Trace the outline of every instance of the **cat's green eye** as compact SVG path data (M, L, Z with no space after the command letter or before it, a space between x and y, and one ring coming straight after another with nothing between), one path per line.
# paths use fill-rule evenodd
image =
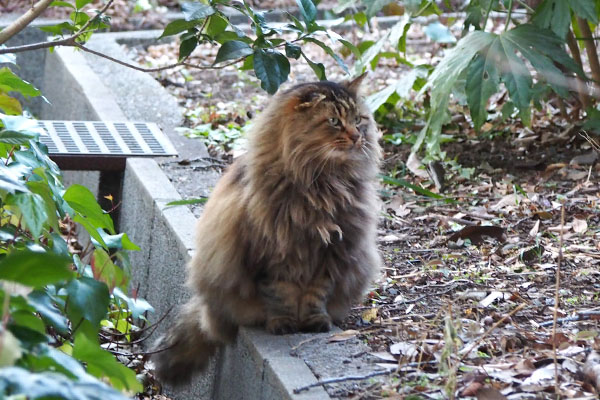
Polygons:
M341 125L341 121L338 118L334 117L330 117L328 121L331 126L338 127Z
M355 123L356 125L360 124L361 120L362 122L363 117L361 116L356 116L355 119Z

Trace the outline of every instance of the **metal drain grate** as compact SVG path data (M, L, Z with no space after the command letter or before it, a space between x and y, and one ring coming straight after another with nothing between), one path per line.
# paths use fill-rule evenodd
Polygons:
M39 121L39 125L46 131L47 135L42 135L40 139L48 148L50 156L57 155L61 156L74 155L92 155L108 157L149 156L151 157L178 155L167 137L155 123L80 121Z

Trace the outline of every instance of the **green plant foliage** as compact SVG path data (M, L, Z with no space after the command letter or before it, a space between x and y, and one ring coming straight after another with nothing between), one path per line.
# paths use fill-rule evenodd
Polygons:
M57 399L124 399L121 389L135 394L143 389L134 371L119 363L110 352L100 347L98 334L101 329L110 334L103 326L108 326L131 337L135 324L145 320L145 313L154 311L145 300L128 296L129 265L125 250L140 250L124 233L116 233L111 217L101 209L92 193L84 186L74 185L65 190L59 168L48 157L45 147L37 141L41 132L37 122L24 117L0 114L0 279L7 282L0 290L0 300L3 323L0 330L0 398ZM69 217L80 222L92 239L93 246L90 252L73 255L60 232L59 221ZM39 93L13 74L2 82L0 69L1 90L34 95ZM15 283L27 288L25 296L11 292ZM87 2L78 0L77 7L83 7Z

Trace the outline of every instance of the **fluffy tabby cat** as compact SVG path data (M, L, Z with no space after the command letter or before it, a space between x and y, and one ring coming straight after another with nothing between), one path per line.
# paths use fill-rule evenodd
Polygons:
M157 347L167 349L156 356L156 371L161 381L175 384L187 382L194 371L202 370L218 347L232 341L241 325L264 325L269 332L280 334L307 331L320 332L329 330L332 323L343 319L352 303L358 300L380 263L375 241L378 206L375 183L380 155L375 123L358 93L362 77L340 84L326 81L302 84L277 95L254 123L248 141L248 152L233 163L215 188L198 223L196 252L189 266L188 284L193 292L192 298L181 310L174 327L158 342Z

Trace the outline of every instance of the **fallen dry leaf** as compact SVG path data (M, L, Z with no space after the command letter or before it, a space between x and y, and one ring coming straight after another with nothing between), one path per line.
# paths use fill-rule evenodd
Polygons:
M574 218L572 222L572 226L574 231L577 233L584 233L587 231L588 227L586 220L575 218Z
M351 330L346 330L340 333L335 334L331 336L328 338L328 342L339 342L348 340L354 338L359 332L358 330L354 330L350 329Z

